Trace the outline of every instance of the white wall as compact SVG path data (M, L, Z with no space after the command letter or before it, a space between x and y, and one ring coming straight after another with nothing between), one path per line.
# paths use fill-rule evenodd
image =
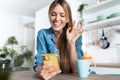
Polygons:
M24 16L17 14L4 11L0 10L0 48L4 46L5 43L8 38L8 37L13 36L15 36L18 41L20 47L22 45L27 45L29 49L34 50L34 35L35 33L33 28L29 28L24 25L27 23L36 21L34 19L34 18L26 16Z
M36 34L40 29L46 28L49 28L50 26L49 20L48 17L48 7L50 6L47 6L43 8L36 12L36 20L35 24L36 24L35 29L36 31L35 30Z

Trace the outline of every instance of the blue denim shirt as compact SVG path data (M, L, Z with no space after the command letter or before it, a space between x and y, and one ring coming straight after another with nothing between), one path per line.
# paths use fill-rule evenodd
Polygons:
M35 69L35 67L36 67L40 65L41 65L42 61L42 59L41 54L46 53L56 53L54 54L58 53L58 48L57 50L56 45L54 39L54 34L52 28L48 28L50 29L43 29L38 32L37 37L37 54L35 56L35 63L33 68ZM82 36L81 36L77 39L76 44L76 48L78 59L81 59L83 55L82 46Z

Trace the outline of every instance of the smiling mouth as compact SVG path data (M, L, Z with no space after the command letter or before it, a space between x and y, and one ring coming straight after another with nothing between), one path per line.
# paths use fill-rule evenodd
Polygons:
M61 24L57 22L53 22L53 24L55 27L59 27Z

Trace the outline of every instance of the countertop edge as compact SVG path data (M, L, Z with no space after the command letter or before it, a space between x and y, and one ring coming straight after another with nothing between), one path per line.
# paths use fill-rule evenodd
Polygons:
M92 62L91 67L96 66L97 67L101 67L114 68L120 68L120 63L96 63L96 65L94 65L94 62L93 64Z

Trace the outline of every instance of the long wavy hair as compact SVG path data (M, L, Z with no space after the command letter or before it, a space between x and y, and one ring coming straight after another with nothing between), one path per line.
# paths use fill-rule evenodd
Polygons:
M66 24L59 39L58 47L60 55L60 65L63 71L63 72L68 73L66 72L70 72L70 68L71 70L70 65L70 57L69 52L70 54L69 50L70 51L69 49L67 40L66 35L66 31L68 27L71 27L72 30L72 21L73 23L72 19L72 15L70 6L66 0L54 0L56 1L52 1L54 2L50 5L48 15L50 16L51 11L55 8L58 4L61 5L65 12L67 20L68 19L69 20Z

